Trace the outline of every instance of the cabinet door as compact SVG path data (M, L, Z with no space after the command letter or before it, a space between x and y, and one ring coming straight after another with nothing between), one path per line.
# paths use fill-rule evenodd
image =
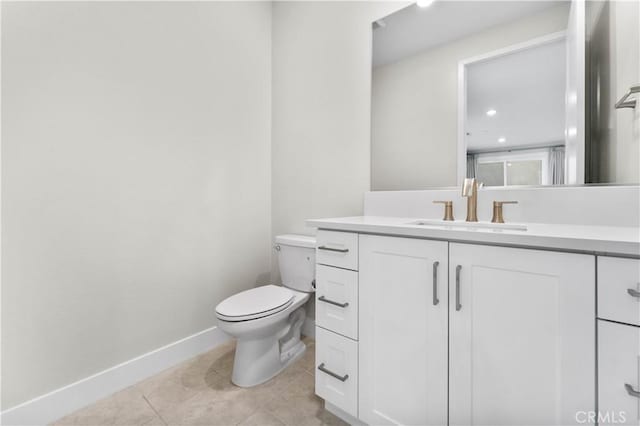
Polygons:
M598 391L600 424L619 424L636 425L640 424L640 396L638 392L640 388L640 328L633 326L598 320L598 333L599 393Z
M360 374L359 391L359 418L368 424L443 425L447 423L447 256L448 246L446 242L402 238L360 235L360 271L359 370Z
M450 425L560 425L575 424L577 412L595 410L595 256L542 251L450 243Z

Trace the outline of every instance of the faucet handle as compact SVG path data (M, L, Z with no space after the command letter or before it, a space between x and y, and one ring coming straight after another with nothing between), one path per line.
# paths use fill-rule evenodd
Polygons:
M494 223L504 223L503 214L503 205L506 204L518 204L518 201L493 201L493 214L491 222Z
M444 204L444 216L443 220L446 221L452 221L454 220L453 211L453 205L452 201L448 200L449 201L433 201L434 204L438 203L443 204Z

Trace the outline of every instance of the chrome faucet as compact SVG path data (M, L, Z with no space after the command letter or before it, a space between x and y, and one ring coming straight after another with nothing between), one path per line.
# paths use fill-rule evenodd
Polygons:
M483 185L474 178L465 178L463 182L462 189L462 196L467 198L467 211L466 222L478 222L477 213L477 195L478 189Z

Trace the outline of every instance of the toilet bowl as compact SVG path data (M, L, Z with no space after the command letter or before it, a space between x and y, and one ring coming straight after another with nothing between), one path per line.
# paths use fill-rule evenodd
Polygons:
M282 235L275 238L282 281L282 286L268 285L253 288L234 295L224 300L215 307L219 327L237 340L232 376L232 383L242 387L251 387L269 380L303 355L307 347L300 339L301 330L306 314L303 306L314 290L315 260L315 238L307 236L293 235Z

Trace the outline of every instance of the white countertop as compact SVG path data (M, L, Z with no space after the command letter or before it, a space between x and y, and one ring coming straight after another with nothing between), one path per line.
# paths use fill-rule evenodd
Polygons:
M413 224L421 219L430 220L426 218L411 218L372 216L357 216L353 217L318 219L306 220L307 226L331 230L426 238L463 242L471 242L528 247L595 253L602 255L611 255L640 256L640 228L633 227L600 226L557 224L525 223L527 230L464 229L458 227L446 228L439 226Z

